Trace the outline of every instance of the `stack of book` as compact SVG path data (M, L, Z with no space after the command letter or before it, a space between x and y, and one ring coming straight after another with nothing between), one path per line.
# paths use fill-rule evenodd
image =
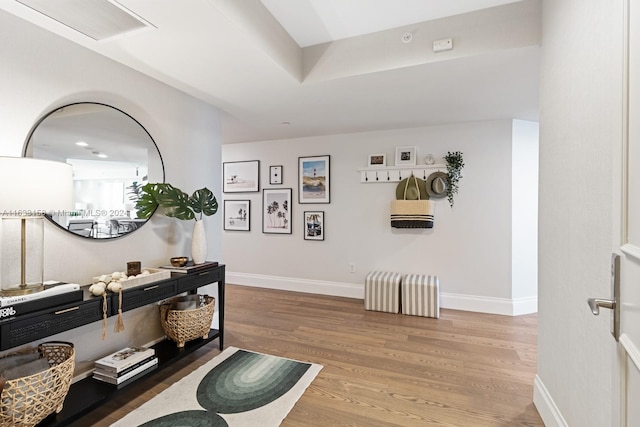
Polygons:
M127 381L132 381L146 374L157 367L158 361L153 348L135 347L130 348L126 348L102 358L96 361L93 376L95 379L115 385L120 385Z

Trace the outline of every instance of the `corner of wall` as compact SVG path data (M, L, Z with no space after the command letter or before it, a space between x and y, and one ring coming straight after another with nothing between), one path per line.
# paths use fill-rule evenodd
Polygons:
M565 420L550 394L546 388L540 377L536 375L534 382L534 393L533 402L541 417L546 427L569 427L568 423Z

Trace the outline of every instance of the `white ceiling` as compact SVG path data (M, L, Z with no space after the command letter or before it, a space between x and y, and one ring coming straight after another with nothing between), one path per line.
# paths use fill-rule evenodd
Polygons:
M109 0L131 11L152 25L146 29L98 41L92 39L16 1L2 1L0 7L37 25L162 81L216 106L223 112L222 125L222 143L254 141L432 125L455 122L512 118L537 121L539 42L511 34L528 21L539 22L539 16L519 18L514 8L537 0L199 0L181 1L169 0ZM433 54L430 43L437 37L453 37L454 51ZM413 42L401 42L401 35L412 32ZM65 2L78 0L46 0L63 6Z

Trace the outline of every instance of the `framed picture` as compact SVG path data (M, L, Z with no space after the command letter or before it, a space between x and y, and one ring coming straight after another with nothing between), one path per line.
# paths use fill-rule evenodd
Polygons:
M259 191L259 163L258 159L253 161L225 162L223 164L223 193L248 192L255 192Z
M386 166L386 155L384 154L370 154L368 157L368 161L367 166L371 168L382 168Z
M224 230L250 231L250 200L224 200Z
M299 203L330 203L330 155L307 157L299 157L299 175L298 179L299 187Z
M275 166L270 166L270 176L269 181L270 185L275 185L284 183L283 182L283 166L279 165Z
M416 146L406 146L404 147L396 147L395 152L395 165L398 166L404 166L402 165L411 166L416 165Z
M292 233L291 223L292 193L292 188L286 188L282 189L263 189L263 233L288 234Z
M304 211L304 240L324 240L324 211Z

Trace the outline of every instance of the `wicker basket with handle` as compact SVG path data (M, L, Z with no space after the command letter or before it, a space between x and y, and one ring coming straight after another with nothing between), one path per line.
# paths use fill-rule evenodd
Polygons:
M211 324L214 312L215 302L215 298L207 295L190 295L186 297L176 297L160 305L160 314L162 327L168 337L177 343L178 347L184 347L186 341L188 341L199 338L207 338L211 328ZM175 309L176 304L187 298L197 298L197 308L193 309L181 310Z
M38 352L40 358L46 359L50 367L36 374L8 380L1 378L0 382L4 380L4 387L1 391L0 398L0 427L31 427L36 425L52 413L61 411L72 380L75 364L75 351L72 343L60 342L47 342L41 344L37 347L24 349L3 355L0 359L18 355L24 355Z

